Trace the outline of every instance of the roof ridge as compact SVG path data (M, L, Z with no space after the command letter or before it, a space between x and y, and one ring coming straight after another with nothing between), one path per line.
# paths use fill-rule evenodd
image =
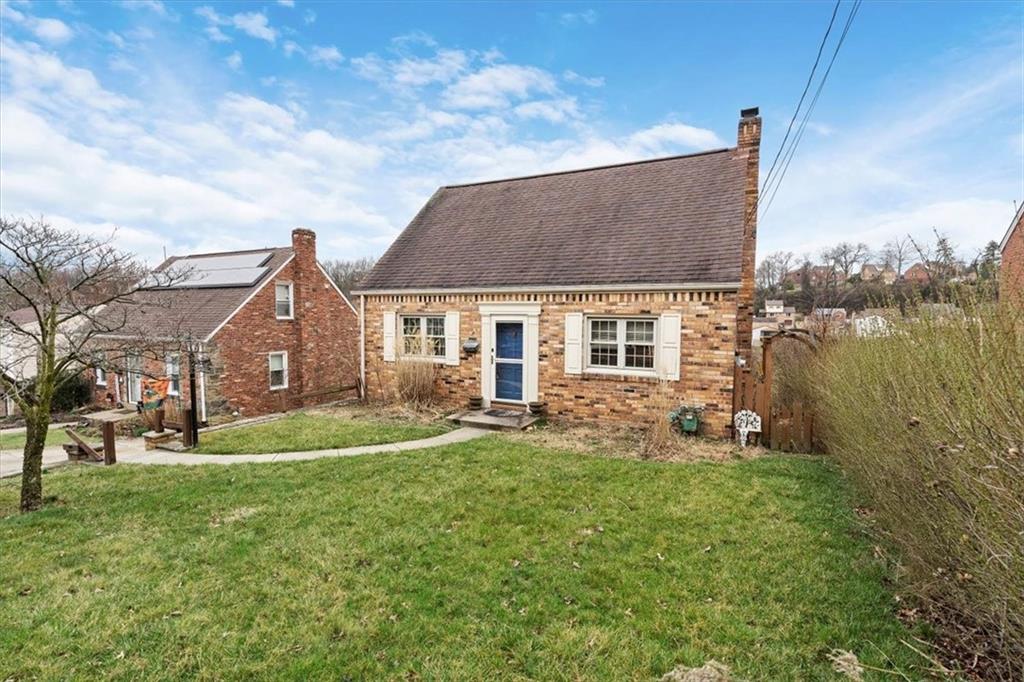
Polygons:
M647 164L697 157L731 151L735 151L738 147L726 147L692 153L647 159L574 169L533 174L499 179L447 185L443 185L442 189L450 189L533 179L544 177L582 173L606 169Z

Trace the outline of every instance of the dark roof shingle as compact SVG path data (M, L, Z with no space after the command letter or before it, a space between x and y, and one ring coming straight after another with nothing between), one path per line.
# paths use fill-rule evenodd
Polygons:
M740 281L746 161L734 148L685 156L491 182L444 187L437 191L356 289L365 290L446 289L493 287L643 284L732 283Z

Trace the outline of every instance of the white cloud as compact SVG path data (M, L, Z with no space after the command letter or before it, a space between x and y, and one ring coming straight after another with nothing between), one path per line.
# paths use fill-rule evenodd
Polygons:
M343 60L343 54L333 45L331 46L314 46L309 50L308 57L309 61L315 65L323 66L329 69L336 69Z
M570 83L581 84L590 87L602 87L605 83L605 78L600 76L596 77L589 77L583 76L572 70L567 70L563 72L562 76L565 81Z
M286 57L291 57L295 53L304 54L305 52L299 44L291 40L287 40L282 44L282 49Z
M238 13L228 16L222 15L217 12L211 6L199 6L194 10L197 15L207 20L208 25L204 30L208 37L215 42L226 42L231 39L220 30L220 27L231 27L249 36L275 44L278 36L278 31L269 25L269 20L264 12L254 12Z
M463 109L473 109L492 108L508 106L511 99L523 99L534 93L554 94L557 90L554 77L549 73L536 67L505 64L487 67L476 72L464 76L446 88L442 98L448 107Z
M540 100L523 103L514 108L514 112L520 119L542 119L554 123L561 123L571 119L579 118L580 114L575 98L564 98L553 100Z
M236 50L225 59L226 65L233 70L238 71L242 69L243 59L241 53Z
M232 16L232 24L239 30L252 37L267 41L273 44L276 40L278 34L276 30L270 27L267 17L263 12L249 12L236 14Z
M316 22L317 16L315 12L310 9L306 9L303 15L303 20L306 25L310 25Z
M150 11L162 17L174 19L173 13L169 12L165 4L159 0L118 0L117 5L125 9L136 11L141 10L145 10Z
M664 123L637 132L630 136L629 141L632 146L641 150L656 152L664 150L668 146L678 146L690 149L703 150L727 146L725 142L713 131L680 123Z
M277 0L277 4L283 6L291 8L295 7L295 0Z
M58 44L65 43L73 37L73 31L68 25L58 19L50 18L42 18L20 12L8 3L2 3L0 7L0 17L23 26L39 39L50 44Z
M597 20L597 13L592 9L588 9L581 12L566 12L561 14L559 18L560 22L566 26L570 26L582 24L594 24Z

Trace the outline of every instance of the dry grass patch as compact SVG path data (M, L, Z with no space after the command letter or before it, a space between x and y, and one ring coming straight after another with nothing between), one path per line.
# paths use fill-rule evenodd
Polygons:
M645 459L662 462L729 461L751 459L762 455L767 452L761 447L740 448L735 442L704 437L684 436L671 429L655 445L646 429L616 424L575 424L549 423L523 432L507 434L509 438L552 449L605 457L631 459Z

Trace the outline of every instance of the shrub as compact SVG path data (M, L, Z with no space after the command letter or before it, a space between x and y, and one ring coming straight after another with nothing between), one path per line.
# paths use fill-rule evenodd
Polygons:
M396 364L396 384L399 397L401 401L417 406L425 406L434 402L435 394L435 367L432 362L421 360L399 359Z
M891 335L873 338L846 338L831 345L818 356L817 407L821 437L829 452L849 474L875 510L880 526L900 550L910 590L957 619L982 628L992 643L997 666L1012 677L1024 670L1024 429L1024 316L1020 309L961 300L962 314L895 322Z
M645 458L655 457L663 454L673 447L676 436L668 414L677 406L668 383L662 380L651 399L654 415L653 419L646 427L642 436L640 448L641 456Z

